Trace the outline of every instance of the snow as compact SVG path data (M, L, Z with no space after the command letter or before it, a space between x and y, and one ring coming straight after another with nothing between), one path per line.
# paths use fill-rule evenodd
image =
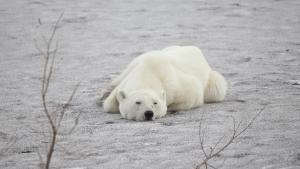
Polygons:
M0 150L0 169L37 168L39 163L38 150L43 156L45 145L48 141L48 126L42 110L40 91L43 59L35 48L34 38L42 45L42 35L49 37L52 25L63 11L64 17L57 34L59 49L53 80L50 87L49 99L51 105L58 105L68 97L77 82L82 82L74 101L63 122L62 132L66 133L70 129L77 114L81 112L78 126L72 134L63 134L59 136L52 164L52 168L117 169L145 169L164 168L181 169L194 168L203 156L200 149L198 128L203 112L207 129L206 135L207 145L212 144L225 134L229 135L232 129L231 116L245 123L265 105L268 105L252 127L223 152L219 157L211 162L216 166L220 165L225 161L221 168L251 169L256 168L282 168L295 169L300 167L300 93L299 89L300 69L300 2L291 0L239 1L224 0L196 1L170 0L166 1L126 0L99 1L95 0L73 1L62 0L58 1L26 0L28 1L0 1ZM225 103L209 104L194 110L178 112L153 122L135 122L124 119L118 114L107 114L96 104L97 94L103 88L135 57L141 53L155 49L160 49L172 45L194 45L200 47L213 69L223 73L230 85Z

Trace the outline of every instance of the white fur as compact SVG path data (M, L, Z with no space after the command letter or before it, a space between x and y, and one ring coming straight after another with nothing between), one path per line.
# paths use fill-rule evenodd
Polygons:
M199 48L192 46L173 46L157 51L152 51L141 55L134 59L120 75L112 82L113 90L103 104L104 111L114 113L120 112L124 118L136 120L140 121L145 119L144 114L145 111L150 110L154 112L154 116L153 119L162 117L169 111L187 110L193 108L203 105L206 102L218 102L223 100L225 96L227 88L226 82L223 76L217 72L211 70L211 69ZM139 105L136 104L137 101L142 103Z

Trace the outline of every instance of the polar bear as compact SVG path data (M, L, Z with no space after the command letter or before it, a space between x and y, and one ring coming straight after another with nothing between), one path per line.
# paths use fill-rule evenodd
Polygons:
M168 112L173 111L186 110L198 107L205 103L214 102L219 102L224 100L227 88L227 84L223 76L219 73L211 69L199 48L192 46L172 46L160 50L147 52L135 58L119 76L111 82L111 90L108 96L103 103L103 108L105 112L116 113L120 113L125 118L138 121L153 120L165 116Z

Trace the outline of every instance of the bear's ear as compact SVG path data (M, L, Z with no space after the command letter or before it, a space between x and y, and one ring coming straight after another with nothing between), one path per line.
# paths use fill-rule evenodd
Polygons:
M119 91L117 94L117 99L120 101L125 99L126 97L126 95L124 91Z

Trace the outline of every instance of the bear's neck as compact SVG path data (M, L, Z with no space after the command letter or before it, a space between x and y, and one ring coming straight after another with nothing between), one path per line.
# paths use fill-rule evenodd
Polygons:
M141 69L139 67L138 71L131 72L131 74L129 74L123 82L120 87L125 91L129 92L139 90L151 90L155 92L164 90L163 87L162 83L159 77L150 70L150 71L145 68Z

